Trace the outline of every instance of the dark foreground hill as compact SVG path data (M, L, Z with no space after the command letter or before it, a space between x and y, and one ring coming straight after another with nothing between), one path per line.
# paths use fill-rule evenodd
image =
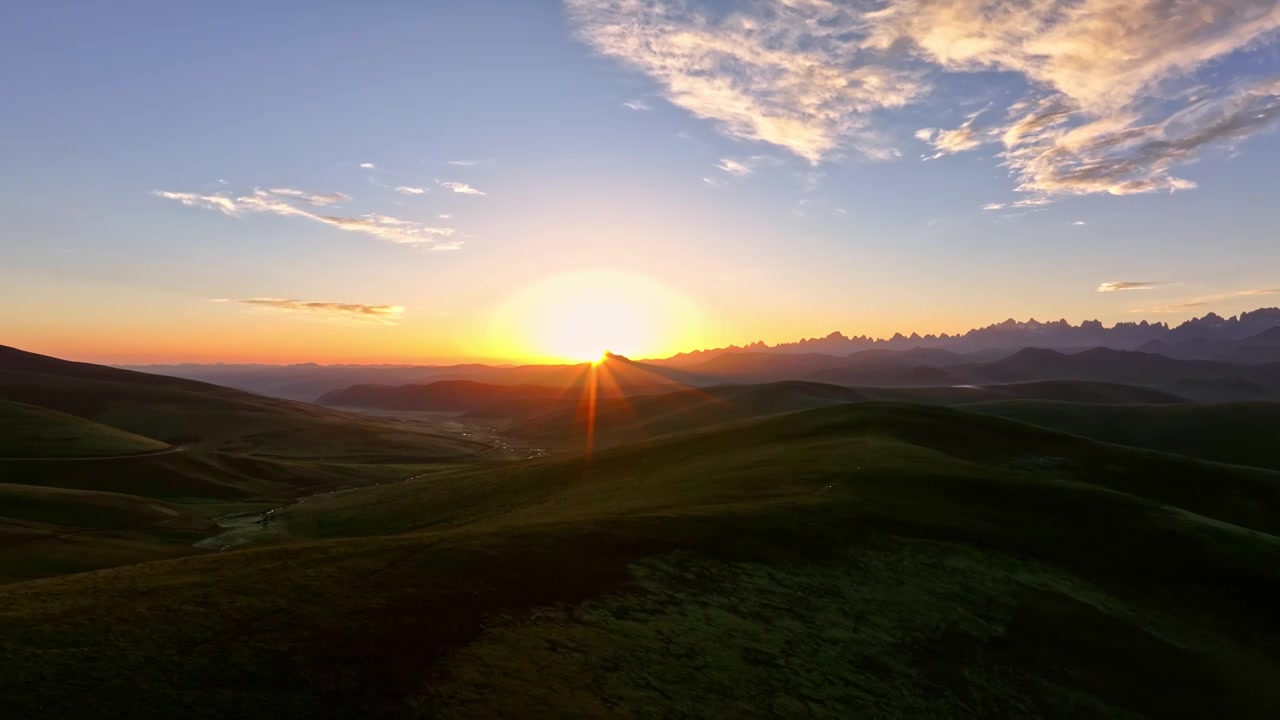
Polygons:
M1106 406L1067 402L1047 402L1034 400L982 403L966 407L971 410L1020 420L1041 426L1113 443L1165 451L1216 461L1280 470L1280 404L1257 402L1160 406L1138 405L1114 405Z
M305 543L165 561L0 588L0 712L13 717L518 717L808 715L832 717L1275 717L1280 710L1280 627L1272 603L1280 582L1280 474L1101 444L1003 419L941 408L870 403L823 408L679 435L597 454L441 473L421 480L311 499L278 513L283 529Z

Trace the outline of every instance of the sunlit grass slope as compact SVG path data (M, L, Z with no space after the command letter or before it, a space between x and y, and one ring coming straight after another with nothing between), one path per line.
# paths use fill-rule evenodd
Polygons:
M360 717L691 716L964 717L1274 717L1280 708L1280 625L1272 606L1280 572L1280 474L1107 445L1010 421L953 410L872 403L823 408L704 430L578 457L438 473L422 480L305 500L278 520L294 535L325 540L141 565L0 588L0 701L13 716Z

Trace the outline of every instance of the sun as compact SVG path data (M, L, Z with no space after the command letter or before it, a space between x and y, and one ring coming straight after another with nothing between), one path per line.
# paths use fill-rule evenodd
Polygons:
M554 276L536 283L519 292L501 307L495 324L496 340L506 346L505 354L544 360L601 363L608 353L639 357L649 357L674 351L696 336L697 315L692 306L677 293L658 282L635 274L597 271Z

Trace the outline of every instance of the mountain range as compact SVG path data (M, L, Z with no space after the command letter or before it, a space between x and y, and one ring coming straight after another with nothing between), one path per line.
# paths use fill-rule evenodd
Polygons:
M1264 308L1227 318L1212 313L1172 327L1162 322L1119 323L1109 328L1094 320L1073 325L1064 320L1049 322L1009 320L956 335L896 335L888 340L846 336L840 333L772 346L762 343L694 351L641 362L641 375L615 378L629 394L653 391L670 382L699 387L728 382L762 382L803 379L846 385L901 386L949 385L960 380L939 368L999 361L1029 347L1073 354L1096 348L1137 351L1179 360L1208 360L1243 365L1257 365L1280 362L1280 308ZM275 397L312 402L324 397L326 403L347 404L330 394L358 385L389 387L420 385L449 380L506 385L538 385L564 388L583 384L588 376L586 364L518 365L455 364L451 365L324 365L313 363L282 365L218 363L130 366L126 369L202 381Z
M1163 322L1120 322L1108 328L1095 319L1073 325L1064 319L1048 322L1007 320L958 334L896 334L890 338L872 338L864 335L849 337L838 331L821 338L810 338L771 346L762 342L682 353L655 362L674 365L695 364L725 353L742 351L791 354L815 353L841 355L872 349L890 349L935 348L967 353L1011 348L1034 347L1056 349L1079 349L1102 347L1125 350L1141 348L1149 343L1176 344L1188 342L1208 343L1237 341L1280 327L1280 308L1263 308L1226 318L1213 313L1172 326Z

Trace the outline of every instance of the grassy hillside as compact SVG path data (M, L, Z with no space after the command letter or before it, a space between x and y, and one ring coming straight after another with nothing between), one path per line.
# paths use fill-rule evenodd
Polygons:
M192 381L61 360L0 346L0 399L51 409L170 444L188 445L221 452L274 456L366 459L393 457L421 459L452 459L482 450L485 446L454 436L440 435L405 424L398 424Z
M0 400L0 458L52 458L132 455L165 450L168 446L161 442L69 415L28 405Z
M1145 405L1109 406L1074 403L1034 401L1006 401L977 404L969 407L975 411L1020 420L1049 428L1109 442L1176 453L1216 461L1280 470L1280 403L1246 402L1200 405L1149 406Z
M647 439L661 435L703 428L726 422L764 415L782 413L868 399L868 395L853 389L818 383L789 381L758 385L724 386L701 389L689 388L667 393L623 398L598 398L595 405L594 440L597 444L613 444ZM510 426L509 431L515 437L553 446L575 446L584 442L587 434L589 405L584 398L576 395L563 400L555 410Z
M1103 403L1175 403L1184 401L1177 396L1149 388L1084 381L1046 381L975 387L938 387L854 388L806 381L788 381L751 385L729 385L698 389L687 388L667 393L626 398L597 398L594 440L597 444L618 444L707 427L720 423L850 402L895 401L944 405L959 405L1009 399L1067 399ZM531 407L517 403L493 407L487 414L522 419L508 429L513 436L551 446L580 447L587 437L588 404L580 394L570 394L549 411L546 406Z
M219 531L207 518L239 508L275 507L307 494L406 478L428 466L463 461L487 462L492 445L456 432L439 432L432 424L404 419L379 419L263 397L203 383L61 360L0 346L0 480L22 490L0 493L0 581L81 571L193 553L192 544ZM173 507L183 508L178 519L102 525L122 512L161 512Z
M216 532L216 525L201 515L183 507L154 500L114 493L0 484L0 583L91 570L123 564L193 554L190 544Z
M462 412L479 410L503 402L542 402L548 406L566 394L566 389L539 385L500 385L460 380L446 380L426 384L394 386L376 385L356 385L328 393L316 401L321 404L340 407L359 407L392 410L417 410Z
M731 715L1054 717L1274 717L1280 709L1280 624L1271 607L1280 565L1280 474L1106 445L998 418L939 408L860 403L819 409L675 436L597 454L440 473L418 481L310 499L285 511L278 522L297 535L327 540L154 563L0 588L0 701L9 715L51 718L93 715L483 717L641 715L653 717Z

